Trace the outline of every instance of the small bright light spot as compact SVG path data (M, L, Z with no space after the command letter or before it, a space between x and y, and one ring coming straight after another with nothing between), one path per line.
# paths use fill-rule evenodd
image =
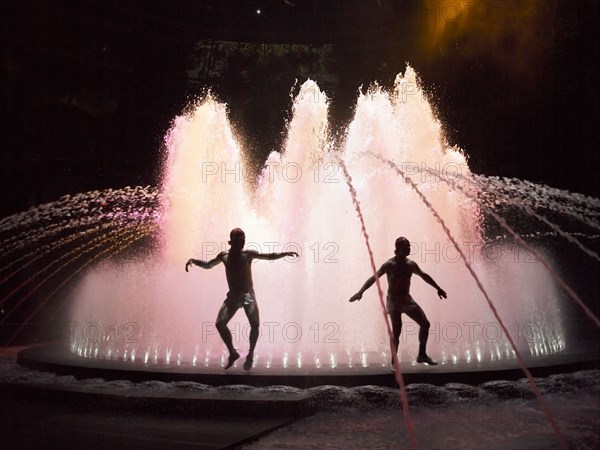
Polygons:
M361 362L362 367L367 367L367 357L366 352L361 352L360 356Z
M256 12L257 15L260 15L261 14L261 10L259 9L257 9Z

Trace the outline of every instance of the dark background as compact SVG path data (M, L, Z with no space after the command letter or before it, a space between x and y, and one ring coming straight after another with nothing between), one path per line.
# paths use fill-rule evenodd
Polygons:
M363 0L251 0L163 1L131 0L7 0L0 7L2 29L0 54L1 152L1 217L68 194L109 187L158 184L162 139L172 120L206 86L228 104L231 118L245 145L260 163L272 149L280 149L291 104L289 93L295 78L304 81L293 64L281 68L247 61L220 68L219 78L189 79L188 72L194 47L199 41L217 40L239 42L306 45L307 53L320 51L327 45L333 49L328 67L337 81L326 89L331 99L331 122L339 136L351 118L359 87L376 82L390 89L396 74L405 70L407 61L416 69L444 125L449 141L465 149L474 172L523 178L599 197L598 127L598 2L564 0L469 2L469 9L457 13L458 2ZM319 82L320 72L308 73Z

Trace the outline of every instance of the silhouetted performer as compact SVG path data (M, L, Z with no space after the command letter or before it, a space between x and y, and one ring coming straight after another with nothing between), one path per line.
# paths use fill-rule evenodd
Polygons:
M186 273L190 265L196 265L205 269L210 269L222 262L225 266L227 282L229 287L229 292L218 314L216 325L221 337L226 345L230 354L226 369L230 368L240 356L233 346L232 337L227 325L239 308L243 307L249 321L251 328L249 337L250 341L250 349L243 367L246 371L252 369L254 351L259 334L259 312L254 292L251 269L251 262L255 259L274 260L289 256L299 256L296 252L262 254L252 250L244 250L245 234L239 227L231 230L229 243L231 247L228 252L221 252L213 259L207 262L190 258L185 265Z
M395 256L384 263L377 272L377 278L387 274L388 288L386 307L391 320L395 348L397 353L402 325L402 313L404 313L419 325L419 351L417 362L433 365L438 364L427 355L426 348L430 324L424 312L409 293L411 277L414 274L418 275L426 282L436 289L439 298L447 298L446 292L438 286L431 276L423 272L415 262L406 257L410 254L410 242L404 237L399 237L395 242ZM364 292L375 283L375 276L371 276L362 287L349 301L353 302L361 299Z

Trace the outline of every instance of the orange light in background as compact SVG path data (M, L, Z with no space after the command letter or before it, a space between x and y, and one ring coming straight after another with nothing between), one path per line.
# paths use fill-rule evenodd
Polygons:
M486 55L509 67L512 71L521 72L529 70L544 49L553 45L555 34L556 1L524 0L460 0L423 0L423 19L421 46L426 55L431 58L442 56L452 49L460 50L462 56Z

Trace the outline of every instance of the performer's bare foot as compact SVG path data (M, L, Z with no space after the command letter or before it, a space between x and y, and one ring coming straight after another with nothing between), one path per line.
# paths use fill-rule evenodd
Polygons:
M424 355L418 355L417 360L418 363L424 363L430 365L437 365L438 363L430 358L427 354L422 354Z
M233 353L230 353L228 363L225 367L225 369L229 369L240 356L235 350Z
M252 368L253 364L253 355L249 354L247 357L243 366L244 370L248 371L249 370Z

